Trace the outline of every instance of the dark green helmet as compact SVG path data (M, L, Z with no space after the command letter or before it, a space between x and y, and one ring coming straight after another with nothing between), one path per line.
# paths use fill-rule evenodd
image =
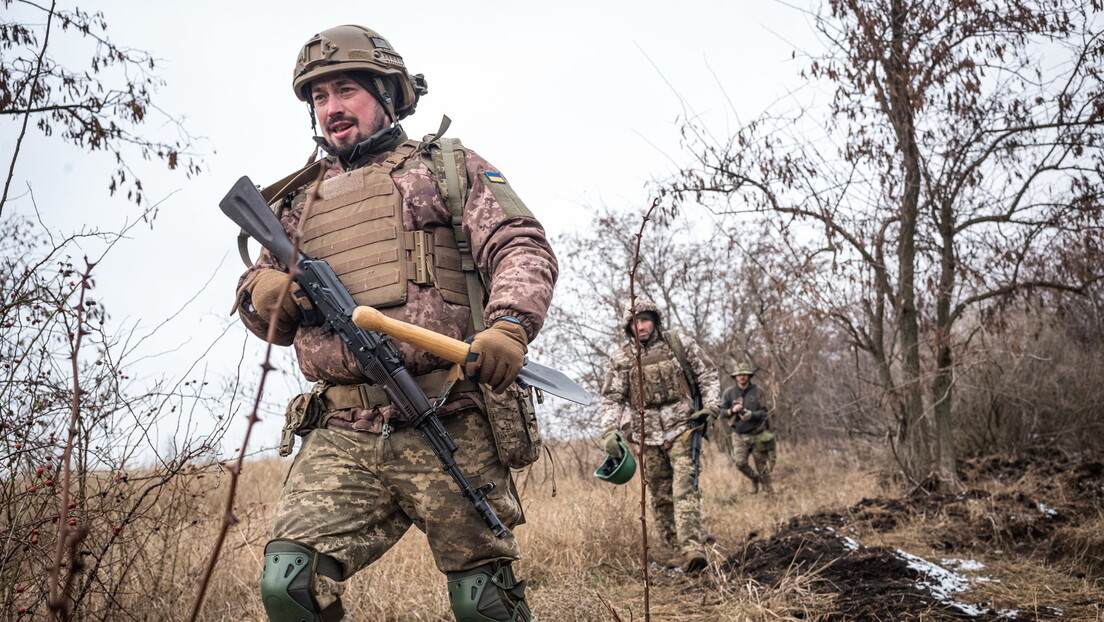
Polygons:
M622 441L618 443L622 450L622 458L617 458L609 455L600 467L593 474L600 479L615 484L623 484L629 481L635 473L637 466L636 461L628 448Z

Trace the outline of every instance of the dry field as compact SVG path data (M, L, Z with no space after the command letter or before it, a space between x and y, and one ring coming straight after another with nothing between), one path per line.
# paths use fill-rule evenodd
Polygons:
M1104 479L1099 462L1046 460L969 462L963 471L968 494L938 498L919 496L905 498L882 482L876 456L845 453L829 446L783 446L779 453L776 496L751 495L746 483L716 450L707 456L702 481L709 528L716 537L709 570L692 578L665 566L665 551L652 551L647 599L651 618L656 620L1013 619L1104 620L1104 502ZM639 478L623 486L611 486L589 475L599 450L558 447L555 475L547 458L517 477L529 522L516 530L525 554L517 573L529 581L531 603L542 621L644 620L644 577L641 564ZM346 603L360 621L451 620L440 574L434 569L423 535L414 530L379 562L352 580ZM288 461L270 460L250 463L238 512L242 522L233 530L202 619L206 620L264 620L255 592L261 549L267 538L268 513ZM929 577L909 568L894 551L904 551L957 572L964 591L931 594ZM202 552L217 512L217 492L207 497L210 523L190 536L197 553Z
M780 446L775 496L754 495L717 449L708 445L702 481L709 530L716 536L708 570L691 577L665 565L668 552L652 550L647 601L651 619L685 621L764 620L1104 620L1104 471L1099 460L1044 457L966 461L962 469L964 488L958 495L903 495L884 480L878 456L819 445ZM547 457L516 477L529 521L517 530L524 554L516 569L529 582L529 600L542 621L645 620L645 584L641 561L639 478L623 486L609 485L590 475L601 454L593 444L554 447L555 475ZM214 468L190 474L173 499L187 498L185 507L172 508L143 539L114 541L120 574L110 599L127 613L86 619L186 620L221 518L227 479ZM200 618L205 621L265 620L256 590L263 547L268 538L271 508L290 460L270 459L247 462L235 513L240 522L230 530ZM359 621L452 621L441 576L434 567L422 534L414 529L383 559L351 580L345 603ZM41 602L29 602L29 591L15 595L14 603L28 606L27 614L4 611L3 620L45 619ZM149 528L139 520L122 534Z

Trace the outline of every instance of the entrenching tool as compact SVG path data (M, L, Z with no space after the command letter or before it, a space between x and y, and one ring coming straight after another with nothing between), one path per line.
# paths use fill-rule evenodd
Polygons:
M463 364L468 354L469 344L436 332L386 316L377 309L367 306L359 306L352 312L352 321L358 326L364 329L383 333L454 363ZM527 359L518 376L518 383L524 386L531 386L540 390L583 405L590 404L592 395L561 372Z

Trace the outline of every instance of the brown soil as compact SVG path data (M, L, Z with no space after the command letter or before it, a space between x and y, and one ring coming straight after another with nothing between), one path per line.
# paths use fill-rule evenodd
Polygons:
M1082 592L1065 598L1060 590L1048 589L1052 602L1041 602L1040 593L1022 594L1023 602L979 603L968 577L960 573L943 558L977 560L985 565L980 574L991 575L990 566L1001 559L1023 558L1099 587L1104 577L1104 538L1077 539L1069 537L1081 525L1099 525L1104 506L1104 466L1099 459L1036 455L1013 460L992 458L965 461L959 468L964 491L953 494L918 493L902 499L865 499L847 510L797 517L768 539L751 539L742 552L727 559L720 567L728 581L754 581L771 588L780 586L786 577L805 576L807 588L832 601L830 620L985 620L1098 619L1100 602L1088 602ZM923 547L935 553L932 566L892 546L862 546L864 538L893 542L893 534L907 532L910 543L920 539Z

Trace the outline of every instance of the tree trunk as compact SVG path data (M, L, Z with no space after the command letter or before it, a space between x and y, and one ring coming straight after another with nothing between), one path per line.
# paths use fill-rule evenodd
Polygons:
M936 295L936 323L934 336L935 362L936 367L931 388L931 402L933 407L935 464L936 475L941 485L953 487L958 485L955 463L952 410L954 362L951 340L951 332L954 320L951 309L956 277L956 260L954 244L954 229L955 223L951 200L947 199L940 203L938 227L942 245L940 257L940 280Z
M933 474L931 445L929 441L930 420L924 416L919 341L919 319L916 304L916 248L921 182L919 149L917 144L911 83L912 71L905 54L905 37L906 9L902 0L894 0L891 7L893 12L891 49L885 65L888 114L897 136L904 181L899 204L900 225L898 247L897 329L900 341L902 362L901 377L906 423L900 430L907 436L898 440L905 456L902 466L907 479L915 483L925 483Z

